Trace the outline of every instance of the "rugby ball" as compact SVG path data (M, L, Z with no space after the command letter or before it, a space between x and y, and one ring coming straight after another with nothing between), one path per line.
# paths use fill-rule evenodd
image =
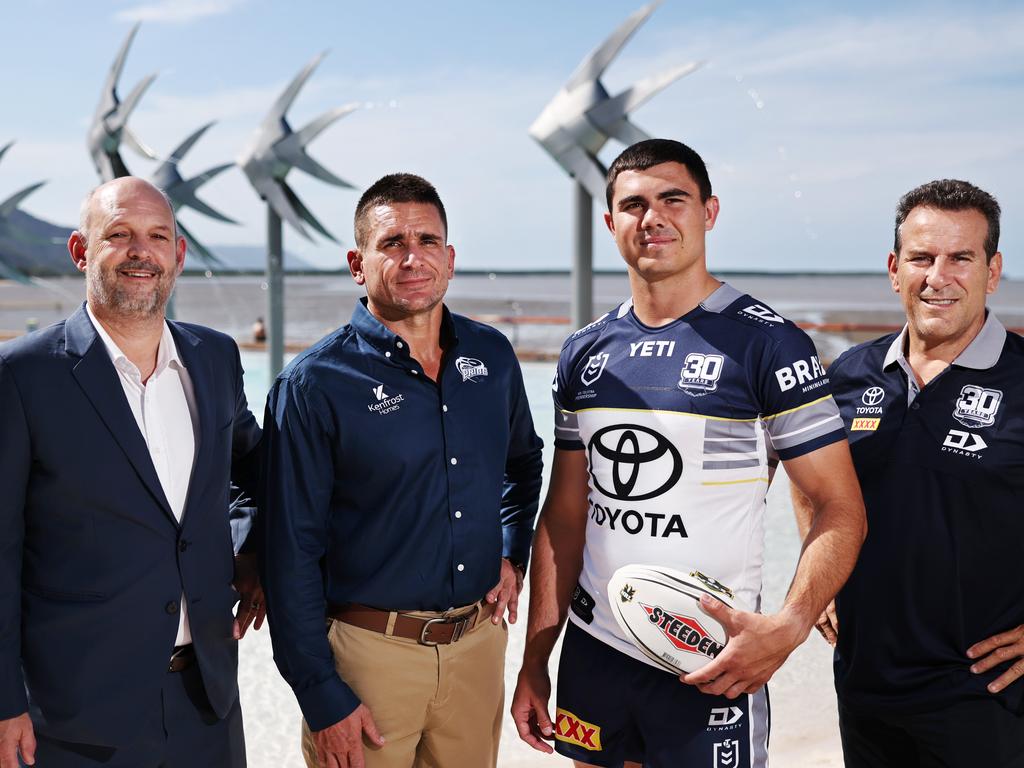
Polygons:
M702 611L698 605L702 594L709 594L733 608L746 610L737 600L730 589L716 580L697 571L683 572L660 566L629 564L618 569L610 579L607 593L612 613L625 636L647 657L658 666L675 675L696 671L718 656L728 640L726 630L719 622Z

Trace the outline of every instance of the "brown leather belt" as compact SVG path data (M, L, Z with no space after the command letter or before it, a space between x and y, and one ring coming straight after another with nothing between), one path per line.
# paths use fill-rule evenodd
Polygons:
M174 673L183 671L194 665L196 658L194 648L192 644L175 647L170 658L167 671Z
M481 622L487 620L493 613L493 605L481 602L470 606L432 615L418 616L400 612L392 612L356 604L329 606L328 617L350 625L387 635L415 640L424 646L444 645L456 642Z

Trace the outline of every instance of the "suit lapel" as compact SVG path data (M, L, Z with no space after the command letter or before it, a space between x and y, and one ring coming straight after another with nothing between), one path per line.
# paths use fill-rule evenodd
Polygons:
M185 522L194 496L193 489L200 487L205 477L205 473L211 462L210 455L215 437L214 431L217 427L213 406L215 401L212 362L207 355L202 354L202 340L186 328L174 322L169 322L178 352L191 380L198 417L198 428L196 436L196 450L186 503L183 511L182 524Z
M65 349L70 356L79 358L72 368L72 374L150 493L172 522L176 523L150 457L148 448L126 398L116 370L83 305L65 322Z

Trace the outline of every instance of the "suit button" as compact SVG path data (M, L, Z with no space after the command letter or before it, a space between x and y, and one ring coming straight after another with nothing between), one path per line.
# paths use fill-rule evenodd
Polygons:
M179 609L179 603L175 601L171 601L166 604L165 609L167 613L172 615L177 613Z
M183 539L179 541L179 545L178 547L180 552L184 553L187 549L189 545L188 540Z

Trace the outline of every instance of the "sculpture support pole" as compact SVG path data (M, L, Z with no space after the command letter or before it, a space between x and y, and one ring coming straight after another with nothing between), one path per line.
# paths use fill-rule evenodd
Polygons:
M579 329L593 321L593 200L582 184L574 181L574 212L575 216L573 268L572 275L572 316L573 330Z
M282 235L282 220L269 204L268 206L267 231L267 266L266 277L268 289L268 302L267 321L270 385L283 368L284 346L284 285Z

